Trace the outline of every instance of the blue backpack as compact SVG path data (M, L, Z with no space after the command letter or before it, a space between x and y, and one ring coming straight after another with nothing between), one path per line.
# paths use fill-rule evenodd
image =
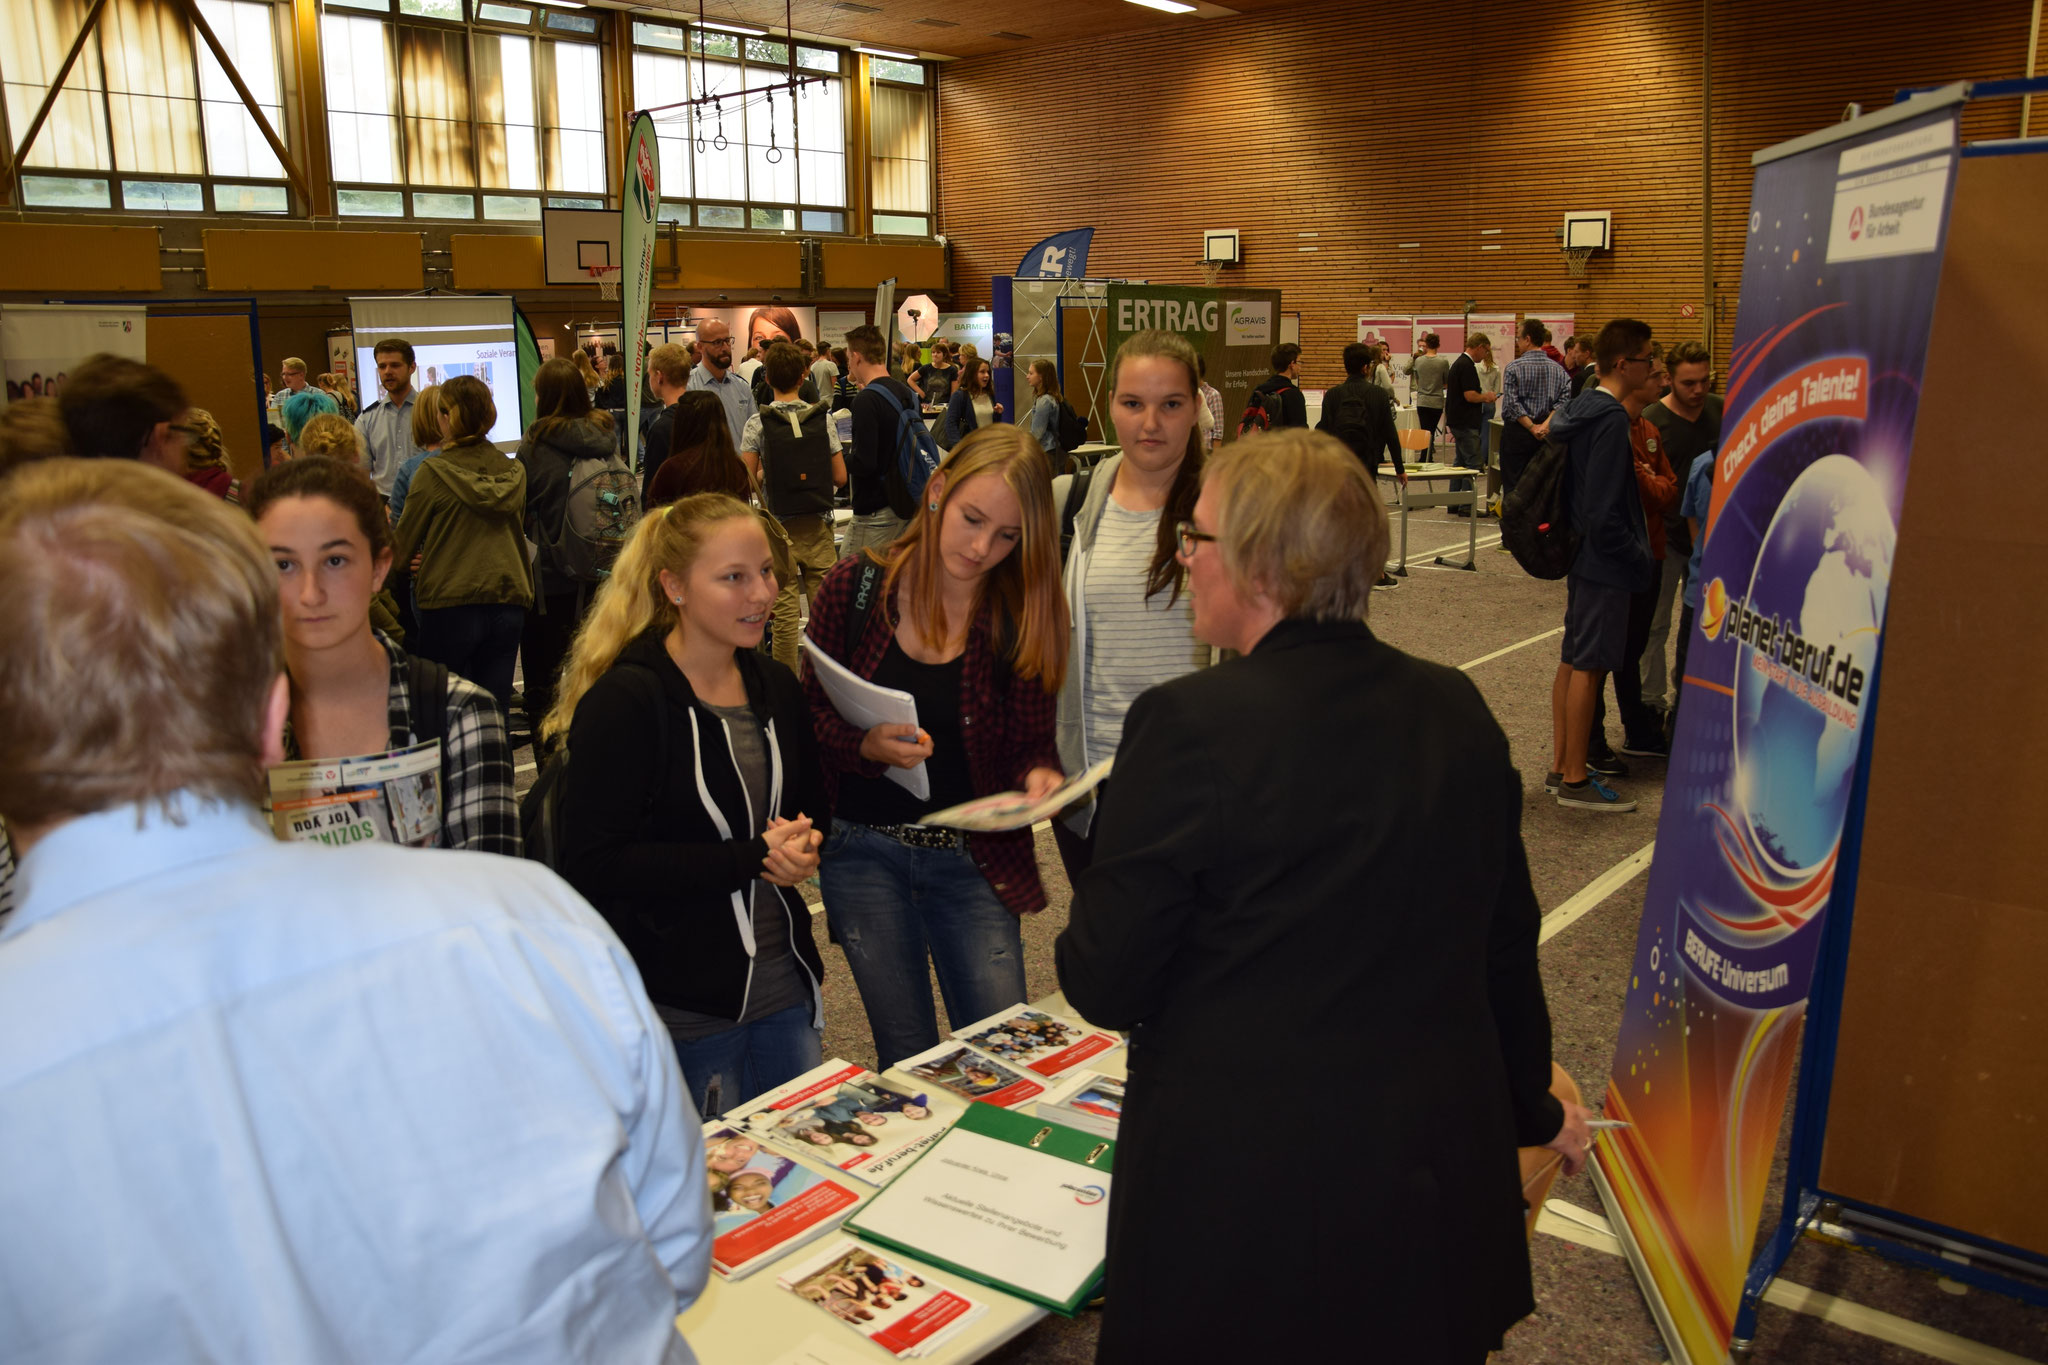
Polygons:
M886 481L891 508L899 516L907 518L914 516L930 475L937 470L943 458L933 437L916 408L906 407L900 398L878 379L867 387L867 391L879 393L896 415L895 468Z

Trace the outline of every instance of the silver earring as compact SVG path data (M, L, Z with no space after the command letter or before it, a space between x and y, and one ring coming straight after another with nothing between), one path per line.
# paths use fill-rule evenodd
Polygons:
M928 503L929 510L935 512L939 510L939 505L936 501Z
M671 598L672 603L676 605L680 605L681 599L678 595Z

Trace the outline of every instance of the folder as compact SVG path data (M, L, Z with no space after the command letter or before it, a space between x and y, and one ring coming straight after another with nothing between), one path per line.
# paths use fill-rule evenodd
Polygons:
M1115 1141L1032 1116L974 1102L952 1128L845 1225L848 1231L1072 1318L1095 1293L1102 1282Z

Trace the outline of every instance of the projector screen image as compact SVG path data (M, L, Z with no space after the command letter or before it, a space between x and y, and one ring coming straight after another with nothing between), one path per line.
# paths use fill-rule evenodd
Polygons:
M511 298L486 296L354 298L350 300L362 404L366 407L383 397L373 352L380 341L397 338L412 345L416 370L412 382L415 392L465 374L479 379L491 390L498 417L487 437L507 454L515 450L522 436L516 339Z

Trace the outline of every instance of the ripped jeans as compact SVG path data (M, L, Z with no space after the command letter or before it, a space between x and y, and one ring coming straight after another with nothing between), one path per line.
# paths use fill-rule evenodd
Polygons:
M820 876L828 923L848 960L874 1035L881 1069L940 1043L927 960L935 967L950 1026L957 1029L1026 999L1020 926L965 849L913 848L855 822L839 819L823 846Z

